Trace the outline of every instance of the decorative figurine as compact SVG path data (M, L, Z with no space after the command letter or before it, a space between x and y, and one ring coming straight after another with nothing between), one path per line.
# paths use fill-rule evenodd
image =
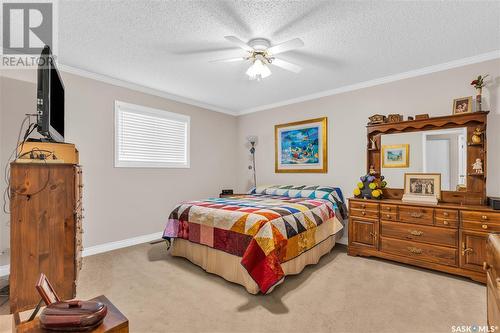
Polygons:
M415 115L415 119L418 120L429 119L429 114L417 114L419 115Z
M376 170L375 170L373 165L370 165L369 172L370 175L375 175L377 173Z
M480 128L476 128L474 131L472 136L471 137L471 142L474 144L481 144L482 142L482 136L483 132Z
M387 121L390 123L398 122L403 121L403 116L399 114L389 114L387 118Z
M369 117L370 122L368 124L370 125L384 123L386 120L386 116L378 114L376 114L374 115Z
M377 149L376 140L375 138L370 138L371 145L370 149L372 150L376 150Z
M483 174L483 164L480 158L476 158L475 164L474 162L472 166L473 168L473 169L476 174Z
M383 195L382 189L386 187L387 183L384 176L381 176L379 181L374 175L370 174L360 177L360 182L358 182L357 187L353 191L354 196L358 198L371 199L382 199Z

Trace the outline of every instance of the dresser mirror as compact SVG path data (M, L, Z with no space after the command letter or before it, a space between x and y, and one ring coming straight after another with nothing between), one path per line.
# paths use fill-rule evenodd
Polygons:
M441 174L441 202L474 205L485 205L487 200L486 191L487 157L487 147L486 128L488 111L483 111L405 121L368 124L367 129L367 158L366 170L376 176L384 175L388 185L383 194L384 198L401 200L404 193L404 173L422 173Z
M461 127L459 128L443 129L387 134L381 135L381 172L389 182L389 187L400 189L404 188L404 173L441 173L441 191L455 191L466 188L467 176L467 128Z

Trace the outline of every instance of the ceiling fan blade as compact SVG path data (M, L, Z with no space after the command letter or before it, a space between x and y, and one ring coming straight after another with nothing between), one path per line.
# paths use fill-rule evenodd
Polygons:
M248 59L245 57L239 57L235 58L233 58L221 59L208 61L211 63L229 62L231 62L244 61Z
M273 46L267 49L267 53L274 55L277 54L289 51L304 46L304 42L300 39L299 38L295 38L286 42Z
M279 59L274 59L271 63L271 64L281 68L295 73L299 73L302 69L301 67L290 62Z
M225 36L224 38L229 41L237 45L241 48L245 50L245 51L252 52L254 51L254 49L238 38L234 36Z

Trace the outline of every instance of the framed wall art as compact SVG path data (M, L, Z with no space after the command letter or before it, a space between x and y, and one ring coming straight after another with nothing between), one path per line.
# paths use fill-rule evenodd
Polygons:
M409 144L399 144L395 145L382 145L382 168L409 168Z
M327 117L319 118L284 124L275 125L275 173L326 173L328 164L327 151Z

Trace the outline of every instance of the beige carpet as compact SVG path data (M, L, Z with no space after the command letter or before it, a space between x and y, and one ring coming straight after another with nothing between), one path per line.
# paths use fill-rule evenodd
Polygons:
M469 280L381 260L347 256L344 246L337 246L315 266L308 266L300 275L289 277L268 296L254 296L247 293L243 287L228 282L219 277L209 274L186 260L167 255L163 244L152 245L145 244L85 258L78 288L78 297L82 299L104 294L114 302L130 320L131 332L451 332L452 325L486 325L486 310L485 287Z

